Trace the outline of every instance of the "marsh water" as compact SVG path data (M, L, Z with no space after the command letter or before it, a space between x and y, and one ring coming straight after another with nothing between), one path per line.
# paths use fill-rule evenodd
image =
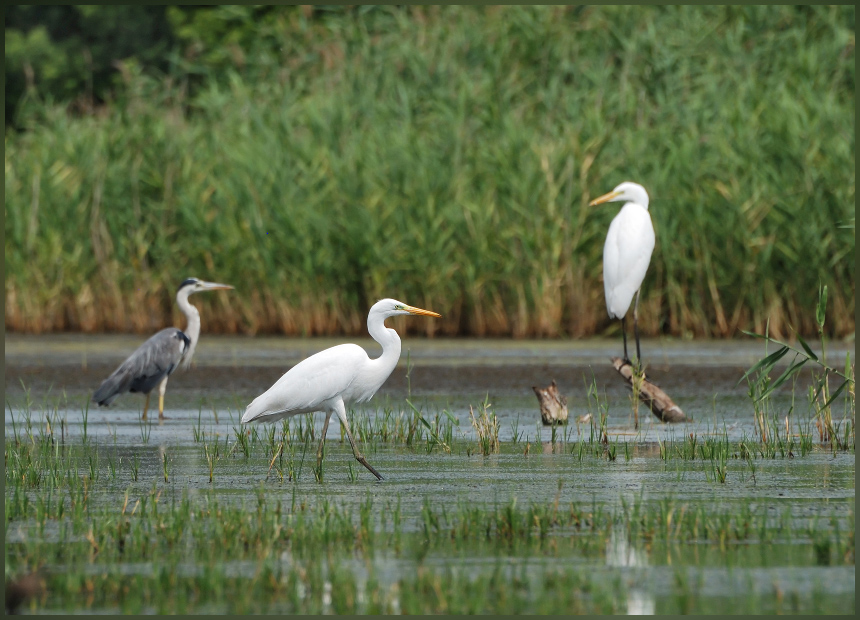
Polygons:
M167 419L159 423L153 397L148 422L139 420L144 396L128 393L106 410L87 403L92 391L142 340L132 336L9 336L5 339L6 439L50 431L70 444L82 438L99 449L95 468L103 472L90 500L108 511L158 488L168 497L203 497L214 492L226 504L253 506L262 495L292 508L334 503L350 514L371 503L378 512L402 511L402 532L420 541L428 507L455 515L476 507L587 506L590 514L602 511L657 510L705 509L704 515L755 515L763 534L733 541L666 541L632 536L621 519L589 545L573 530L553 531L556 546L503 551L453 544L397 551L384 547L364 560L347 553L341 560L360 582L370 569L383 589L415 571L460 569L472 575L504 567L525 572L576 569L599 581L617 583L623 600L610 601L608 609L621 613L756 611L854 613L854 450L833 451L817 444L808 451L751 460L729 459L722 482L714 476L713 460L666 458L665 449L692 441L756 442L756 426L745 371L766 353L763 342L642 341L648 377L674 399L692 421L677 425L663 424L640 405L640 427L635 430L630 391L608 361L620 352L620 341L521 341L404 339L400 365L370 403L350 412L355 430L405 419L415 406L427 421L448 424L448 451L424 434L421 442L370 440L361 443L368 460L386 478L380 483L356 463L338 425L330 424L321 482L311 469L324 416L303 416L290 422L304 427L278 460L272 447L286 436L281 425L255 427L259 450L238 448L243 407L303 357L344 340L202 337L192 370L172 375L165 398ZM788 435L814 432L806 393L812 377L808 372L776 393L769 403L769 415L788 425ZM533 386L546 386L553 379L568 400L570 423L555 430L542 426ZM499 421L500 452L482 456L469 416L487 402ZM96 558L87 567L53 566L54 571L145 573L153 568L146 561L105 565ZM60 536L25 520L7 520L6 549L36 536ZM611 460L605 447L596 450L595 425L576 418L604 411ZM30 611L82 611L91 607L45 598ZM832 342L827 357L838 368L854 346ZM229 575L247 573L246 561L223 559L222 566ZM215 445L224 456L213 472L206 455ZM199 569L191 560L175 569L191 576ZM353 339L374 356L379 348L373 341ZM378 513L375 527L383 533L392 527ZM288 565L297 561L285 550L276 561ZM284 475L283 456L289 459L289 475Z
M432 410L448 409L460 422L462 430L469 433L468 410L488 398L501 422L500 440L510 440L517 418L519 429L537 440L538 407L531 386L545 386L554 379L567 399L572 419L589 411L587 391L593 380L608 406L610 432L634 436L643 441L654 441L662 434L677 434L681 429L663 424L643 409L641 434L634 433L629 389L608 361L622 352L615 340L567 341L454 340L406 338L399 365L371 402L359 410L371 411L391 407L403 408L406 396ZM153 433L179 439L174 431L202 414L226 423L236 422L249 401L268 388L289 368L309 355L339 343L344 339L237 338L208 336L201 339L192 371L175 373L170 379L166 399L167 414L175 423L153 428ZM669 394L695 424L683 426L683 432L727 431L732 438L752 434L754 425L744 372L766 353L762 342L717 342L643 341L647 377ZM61 400L79 413L94 389L143 340L135 336L86 336L74 335L26 336L8 335L5 344L5 387L7 400L14 407L23 404L27 395ZM135 430L145 397L129 393L108 409L92 408L89 413L94 433L108 433L108 424L123 433L128 422ZM827 353L831 364L840 368L852 346L845 343L830 343ZM380 351L376 343L368 339L352 339L374 356ZM780 406L793 404L789 388L774 395ZM797 389L794 410L806 407L804 389ZM340 435L336 426L331 425L329 435Z

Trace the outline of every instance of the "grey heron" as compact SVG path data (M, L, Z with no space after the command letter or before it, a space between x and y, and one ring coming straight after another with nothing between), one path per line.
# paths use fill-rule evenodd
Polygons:
M347 434L355 458L381 481L382 477L362 456L354 440L346 417L346 405L369 401L395 368L401 354L401 342L396 330L385 327L384 322L388 317L407 314L440 317L438 313L413 307L393 299L383 299L374 304L369 311L367 325L369 333L383 348L381 356L372 360L361 346L353 344L341 344L315 354L291 368L274 385L248 405L241 419L242 424L265 421L272 422L303 413L322 411L326 414L317 456L317 467L321 464L325 438L331 416L335 413Z
M655 243L655 235L649 211L649 196L641 185L631 182L623 182L611 192L591 201L590 206L608 202L627 201L610 224L604 247L603 262L603 273L606 303L609 317L621 319L625 361L629 361L627 350L625 317L634 295L636 299L633 312L637 357L637 363L641 365L641 358L638 327L638 303L641 286L648 268Z
M102 406L108 406L121 395L127 392L137 392L147 394L142 417L146 420L151 390L157 386L159 390L159 421L164 418L164 396L169 375L180 365L185 369L189 366L199 338L201 324L198 309L188 301L190 295L197 292L226 289L234 289L229 285L202 281L196 278L190 278L183 281L178 288L176 295L177 304L187 318L187 325L184 332L175 327L163 329L147 340L118 367L100 386L94 393L92 400Z

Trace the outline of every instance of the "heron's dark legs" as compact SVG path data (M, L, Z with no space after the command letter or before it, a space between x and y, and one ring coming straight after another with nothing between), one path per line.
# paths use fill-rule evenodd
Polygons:
M321 437L317 453L317 467L319 468L321 464L323 457L323 452L326 435L329 424L330 419L332 412L328 411L326 415Z
M335 412L337 413L349 440L356 460L369 470L378 480L382 480L383 478L366 460L360 452L352 435L346 416L345 406L342 401L335 404Z
M638 305L640 293L641 289L637 290L635 302L634 307L634 332L636 341L637 359L637 363L641 369L641 359L640 344L638 326Z
M620 320L621 320L624 351L624 361L629 362L629 359L627 351L626 332L626 316L622 316Z
M146 399L144 407L142 416L141 420L146 420L147 418L147 414L149 403L150 395L148 392L146 395Z

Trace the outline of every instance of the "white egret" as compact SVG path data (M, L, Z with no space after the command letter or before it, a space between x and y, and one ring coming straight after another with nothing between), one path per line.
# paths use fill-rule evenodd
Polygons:
M604 246L603 263L603 272L606 303L609 317L621 319L625 361L629 361L627 350L625 317L635 293L636 301L634 307L634 330L636 342L637 361L641 366L641 358L638 327L638 304L641 285L645 276L655 244L655 234L648 209L649 199L647 192L641 185L631 182L623 182L612 191L592 201L589 206L610 202L627 201L611 223Z
M354 344L344 344L329 348L305 359L285 373L274 385L248 405L242 417L242 423L274 421L304 413L323 411L326 415L317 455L317 465L321 464L326 433L332 413L336 414L346 432L356 459L381 481L382 477L362 456L351 433L346 413L347 404L367 402L376 393L395 368L401 354L401 341L395 330L385 327L384 322L387 317L407 314L440 317L438 313L413 307L393 299L383 299L374 304L369 311L367 323L369 335L382 346L382 355L374 359L369 358L364 349Z
M119 366L100 386L94 393L92 400L102 406L108 406L121 395L127 392L138 392L147 394L142 419L146 419L151 391L155 386L159 386L159 420L164 419L164 396L169 375L181 364L184 369L189 366L199 338L201 324L198 309L189 303L188 297L195 292L228 289L234 289L229 285L202 281L196 278L190 278L183 281L177 290L176 299L177 303L187 319L187 325L184 332L174 327L161 330L146 341Z

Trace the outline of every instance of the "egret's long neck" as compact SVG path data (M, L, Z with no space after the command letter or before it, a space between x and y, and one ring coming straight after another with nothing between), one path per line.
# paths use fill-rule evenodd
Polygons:
M636 187L629 190L628 201L635 203L647 210L649 207L649 196L643 187Z
M179 307L185 315L187 320L186 328L183 331L190 341L189 346L184 355L182 361L182 367L186 368L190 365L199 337L201 325L199 312L196 307L191 304L188 299L190 291L184 290L180 290L177 296L177 303Z
M370 336L382 346L383 351L381 356L371 360L374 375L381 385L397 365L401 352L401 341L395 329L386 328L384 324L385 317L380 314L373 313L368 318L368 329Z

